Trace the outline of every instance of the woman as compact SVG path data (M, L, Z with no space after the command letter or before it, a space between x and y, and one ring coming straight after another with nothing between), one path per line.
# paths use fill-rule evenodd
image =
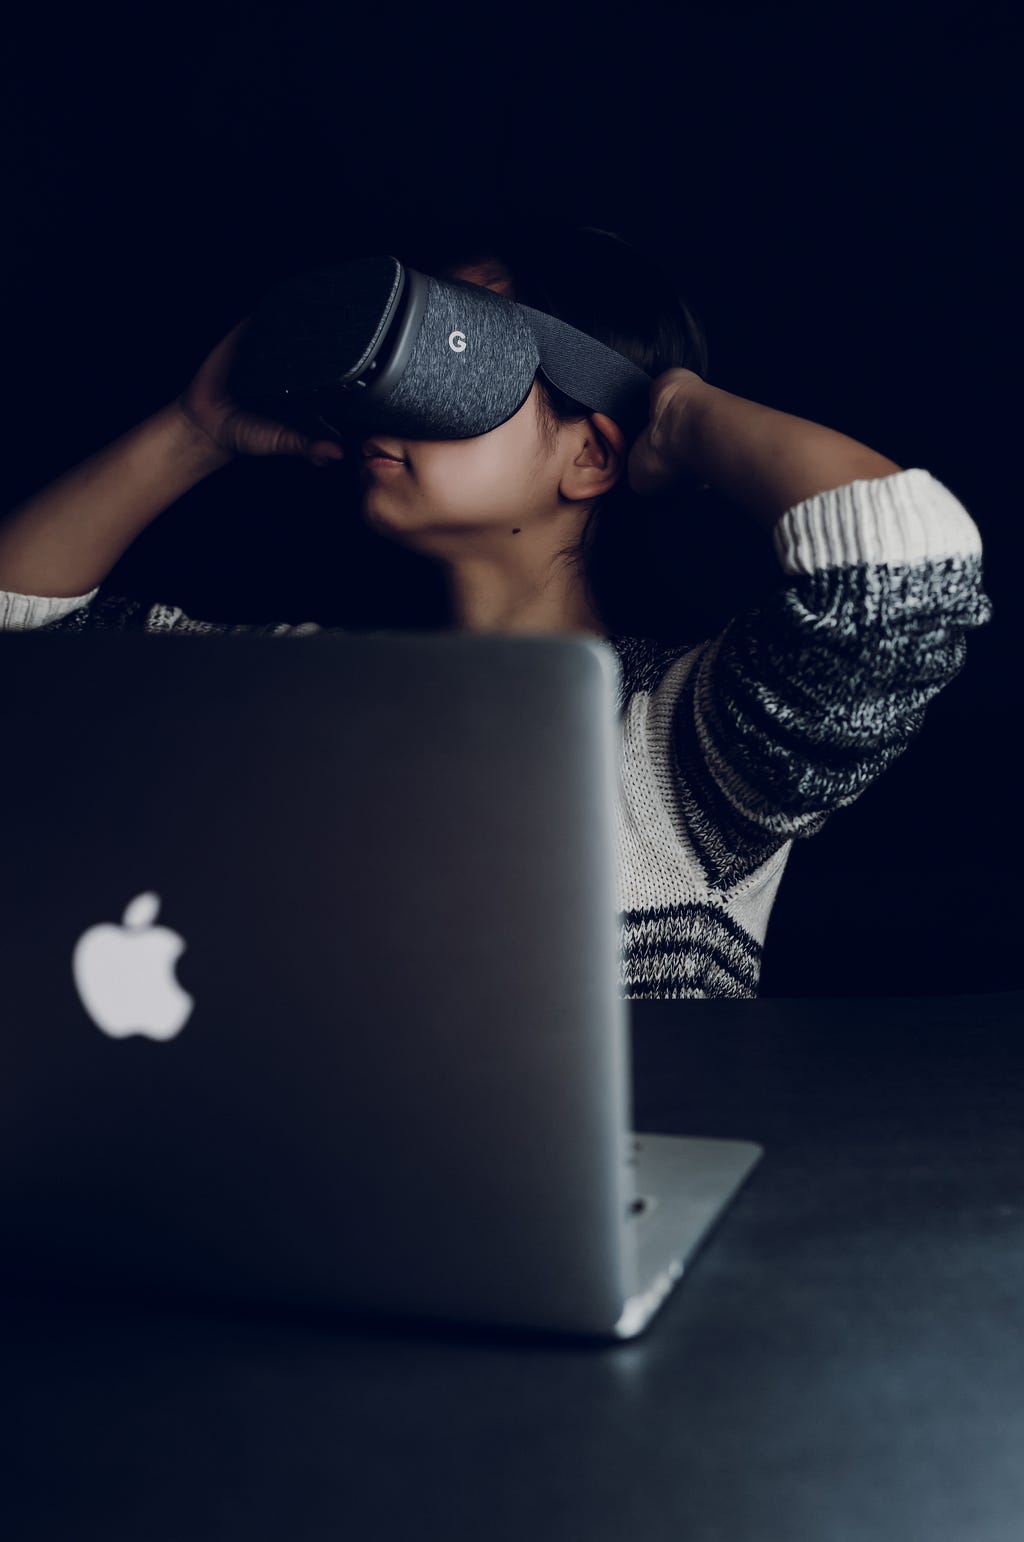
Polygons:
M497 226L450 254L404 254L409 265L440 278L463 278L555 315L624 353L652 376L649 424L631 446L613 420L564 398L538 374L526 403L507 423L470 441L379 440L392 461L364 464L359 442L310 441L286 426L245 413L224 391L241 323L218 344L180 397L12 512L0 529L0 627L66 630L105 626L174 633L316 635L317 623L235 626L196 621L177 607L99 594L104 579L129 544L160 512L205 476L242 455L299 455L317 464L360 459L362 517L386 538L424 554L444 573L454 629L467 632L572 633L604 639L622 666L617 898L621 929L621 981L625 997L756 997L768 920L793 840L818 833L832 812L853 802L900 755L921 728L924 706L963 668L966 631L989 622L993 608L982 587L980 531L954 495L923 468L905 469L840 432L739 397L707 383L704 335L657 261L610 233L588 228L530 234ZM620 624L623 581L646 507L682 507L703 485L715 488L770 533L784 581L703 643L670 644Z

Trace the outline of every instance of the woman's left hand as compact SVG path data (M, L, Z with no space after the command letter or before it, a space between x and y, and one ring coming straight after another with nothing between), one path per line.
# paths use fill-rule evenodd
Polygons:
M688 430L693 424L696 406L707 383L698 374L686 368L672 368L653 378L650 390L649 421L632 445L627 462L627 478L630 488L640 496L652 495L680 482L699 483L688 458Z

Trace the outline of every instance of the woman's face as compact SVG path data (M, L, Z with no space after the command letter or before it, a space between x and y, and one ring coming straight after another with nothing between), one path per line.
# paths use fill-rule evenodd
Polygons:
M440 558L462 555L493 555L495 548L508 552L511 535L517 535L516 545L535 548L539 538L567 537L562 516L574 518L582 514L581 497L586 490L574 475L565 442L551 450L541 432L539 389L535 379L525 402L513 416L493 430L469 439L436 441L405 439L385 433L373 436L385 450L405 457L401 462L382 465L363 462L360 471L363 519L389 538ZM451 266L438 275L480 284L515 297L510 277L498 262L494 261Z
M443 441L401 440L387 433L374 436L387 451L402 455L405 460L382 464L362 461L363 513L373 525L383 524L397 536L404 531L429 537L432 531L488 531L527 527L549 514L555 490L538 419L538 388L535 380L525 403L508 421L475 438Z

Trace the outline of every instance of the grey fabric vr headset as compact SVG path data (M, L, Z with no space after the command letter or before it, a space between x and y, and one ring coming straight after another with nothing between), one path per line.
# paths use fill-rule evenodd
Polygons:
M351 440L380 430L408 439L448 440L477 437L501 425L525 405L538 369L554 387L589 410L608 414L631 443L648 422L651 377L623 355L561 320L481 286L457 279L440 280L407 266L392 255L362 258L288 279L276 286L258 303L238 341L227 388L239 405L295 426L308 435Z

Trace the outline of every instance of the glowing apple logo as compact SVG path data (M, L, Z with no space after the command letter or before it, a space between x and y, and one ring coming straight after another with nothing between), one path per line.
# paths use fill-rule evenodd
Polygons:
M191 1013L195 1001L174 977L174 965L186 946L183 938L167 927L153 925L161 904L158 894L143 891L130 902L123 913L123 925L101 924L86 930L75 946L72 964L75 983L84 1006L98 1028L116 1039L138 1034L163 1042L179 1034Z

